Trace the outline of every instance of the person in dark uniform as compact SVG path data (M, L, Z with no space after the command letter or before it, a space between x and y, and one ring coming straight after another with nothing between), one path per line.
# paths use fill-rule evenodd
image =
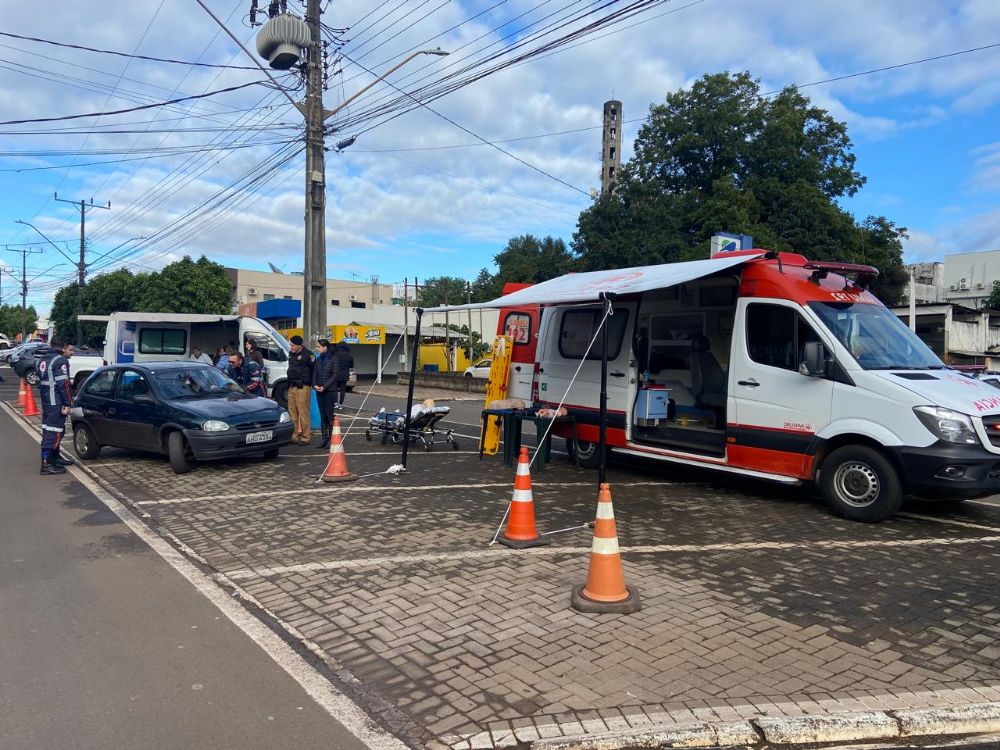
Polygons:
M313 371L315 358L311 351L304 347L302 336L295 335L290 338L291 350L289 355L287 372L288 388L287 396L289 411L295 426L291 441L303 445L308 445L311 439L310 409L313 380Z
M260 368L254 360L245 357L239 352L234 352L229 355L229 366L226 374L241 385L249 395L266 397L266 392L263 381L263 376Z
M323 442L318 448L329 448L332 430L331 426L336 402L336 388L339 372L339 362L333 346L327 339L320 339L317 343L319 354L313 369L313 381L319 404Z
M72 389L70 381L68 359L72 356L73 347L58 336L53 336L49 344L49 352L42 358L37 367L39 378L38 385L42 410L41 475L53 475L65 473L65 465L75 463L72 459L60 453L60 446L65 429L66 417L69 415L72 403Z
M337 392L335 408L340 409L344 408L346 393L346 385L349 378L350 370L354 368L354 361L348 347L345 343L341 342L336 345L335 355L338 361Z

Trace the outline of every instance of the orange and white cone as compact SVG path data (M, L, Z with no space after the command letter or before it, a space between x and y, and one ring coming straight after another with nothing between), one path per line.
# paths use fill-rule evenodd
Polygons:
M571 598L571 607L583 612L610 613L625 614L635 612L641 608L638 591L625 583L610 489L608 483L601 483L588 574L586 583L574 589Z
M521 447L506 529L498 541L507 546L519 549L550 544L549 540L541 538L538 534L535 523L533 499L531 485L529 456L527 447Z
M23 414L25 416L38 416L40 412L34 398L32 387L28 387L26 390L25 399L25 406Z
M21 377L20 381L17 404L18 408L24 408L26 401L26 392L27 388L25 379Z
M326 468L322 477L322 482L339 482L357 480L358 476L350 472L347 465L346 454L343 448L339 417L334 416L328 460Z

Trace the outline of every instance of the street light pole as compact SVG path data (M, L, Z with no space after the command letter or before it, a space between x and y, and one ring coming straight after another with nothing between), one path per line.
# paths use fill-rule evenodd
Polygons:
M308 50L306 92L304 112L306 123L305 227L303 323L306 340L311 345L325 333L327 321L327 272L325 226L325 152L324 115L322 97L323 81L321 28L320 24L321 6L320 0L307 0L305 20L310 32L310 44Z

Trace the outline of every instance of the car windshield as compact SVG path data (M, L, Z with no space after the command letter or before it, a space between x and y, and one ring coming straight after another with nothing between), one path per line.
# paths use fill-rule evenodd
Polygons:
M194 366L190 368L174 368L152 372L152 378L163 398L169 400L191 398L206 398L226 396L243 392L241 386L217 369L209 366Z
M868 370L889 369L943 369L945 366L929 347L894 314L880 304L812 302L809 306L856 360L861 367Z

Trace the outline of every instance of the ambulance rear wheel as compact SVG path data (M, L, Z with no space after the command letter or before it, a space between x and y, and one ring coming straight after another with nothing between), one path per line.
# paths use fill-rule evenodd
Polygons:
M584 468L598 468L600 464L600 454L598 448L598 443L571 439L567 441L567 448L571 457L576 459L580 466Z
M818 483L825 499L835 514L848 519L865 522L877 522L893 516L901 507L903 500L903 490L897 471L888 459L876 450L863 445L849 445L834 450L823 462Z

